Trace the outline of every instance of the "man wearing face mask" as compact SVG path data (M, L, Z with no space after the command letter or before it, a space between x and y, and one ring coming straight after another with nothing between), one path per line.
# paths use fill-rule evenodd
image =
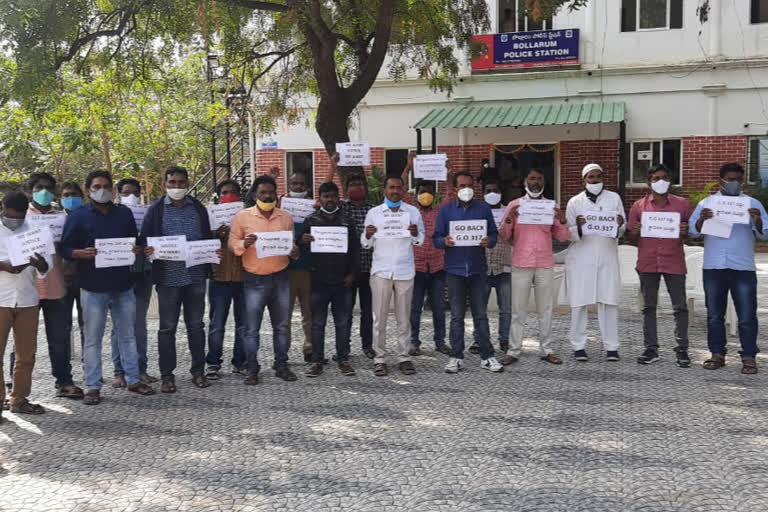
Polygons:
M619 361L618 318L618 303L621 289L618 255L618 239L625 231L623 204L618 194L603 188L603 169L597 163L590 163L581 170L586 190L568 200L566 215L569 226L571 243L566 258L566 275L571 311L570 340L574 350L574 358L578 361L588 361L586 352L588 311L587 306L597 304L598 319L607 361ZM615 214L618 227L616 238L582 234L582 228L586 222L585 213L593 211Z
M500 238L514 242L514 251L511 258L512 268L511 276L512 286L512 321L511 344L501 364L508 365L518 361L522 353L523 338L531 287L533 287L539 326L539 353L541 360L553 364L562 364L562 360L552 349L551 328L554 283L552 238L562 242L569 240L569 231L565 213L556 205L551 224L521 224L518 220L521 201L540 201L544 199L545 175L537 169L531 169L524 180L526 195L514 201L507 207L500 230Z
M768 220L765 209L757 199L748 196L743 192L744 168L738 163L723 164L720 170L720 189L715 195L703 199L697 206L689 221L689 231L692 237L700 236L705 222L712 222L714 203L721 196L748 198L748 223L731 224L729 238L710 235L704 235L703 281L707 307L708 347L712 356L702 365L707 369L715 370L726 366L726 344L725 315L729 291L737 313L741 346L742 374L752 375L757 373L756 355L759 351L757 345L758 322L757 315L757 281L754 254L755 239L768 240Z
M186 268L186 262L155 260L152 265L152 278L157 287L160 323L158 334L159 363L162 383L161 391L167 393L176 392L174 371L176 367L176 332L182 307L192 361L190 370L193 384L199 388L208 388L211 382L204 376L205 356L205 340L204 321L206 281L211 266L204 264ZM185 236L188 242L212 238L207 210L198 200L188 195L189 182L187 169L173 165L165 171L165 185L166 195L156 200L146 213L142 226L141 245L146 245L147 237L174 236ZM144 253L149 259L154 254L154 248L147 246Z
M490 207L484 202L474 201L474 177L466 170L453 175L453 185L458 199L442 207L438 215L433 240L436 247L445 249L445 265L451 310L450 337L452 351L451 358L445 368L446 373L457 373L464 368L464 319L466 311L466 295L468 289L470 294L470 304L475 332L475 339L480 346L481 358L481 368L495 373L503 371L503 366L496 360L491 342L487 315L486 276L487 272L486 249L496 246L498 232ZM451 221L485 220L486 234L479 242L479 246L457 246L451 235Z
M340 210L338 186L332 182L322 183L319 189L321 209L303 221L300 243L308 250L310 255L312 319L312 363L305 374L309 377L319 377L323 372L326 322L330 305L334 317L336 360L341 374L347 376L355 376L355 371L349 362L350 344L350 331L354 301L351 287L356 277L359 263L359 240L356 235L355 222ZM314 227L320 228L329 227L341 228L346 231L347 249L346 253L311 251L311 246L315 239L311 232Z
M691 206L687 199L670 193L671 173L662 163L650 167L648 173L649 195L633 203L628 220L629 238L638 244L638 260L636 268L640 279L640 285L643 296L643 330L645 351L637 360L639 364L651 364L659 360L659 350L656 313L660 280L663 276L672 303L675 323L676 356L677 366L683 368L690 367L690 359L688 355L688 313L685 281L687 272L683 242L688 232L688 219L691 213ZM678 239L641 237L643 212L677 212L680 217L680 235Z
M2 363L11 329L14 333L15 361L11 370L12 376L12 387L9 401L5 400L6 392L4 387L0 385L0 403L7 409L14 413L31 414L41 414L45 412L42 406L29 402L27 398L31 392L32 372L35 361L39 315L38 303L39 297L34 277L44 277L52 264L52 258L48 256L43 257L37 253L29 259L29 263L12 267L4 239L29 231L32 227L24 221L28 205L28 199L22 192L12 191L5 194L2 203L3 208L0 229L0 378L4 377ZM2 411L0 411L0 422L2 422Z
M64 300L66 308L66 319L65 336L67 340L71 340L72 324L73 319L72 314L73 305L76 306L77 314L77 319L80 331L81 350L84 345L84 339L83 318L80 300L80 289L78 279L77 261L62 259L62 275L65 283L66 293ZM74 182L64 182L61 186L60 205L68 215L82 207L83 203L83 193L79 184ZM70 349L70 361L72 351Z
M100 403L100 390L102 386L102 345L108 311L117 330L120 363L124 371L128 391L143 395L153 395L155 390L140 380L138 358L134 329L136 310L132 276L128 266L96 268L95 263L97 252L95 241L100 239L121 238L135 238L139 235L130 209L112 202L112 178L110 172L98 170L88 174L85 183L91 201L88 205L69 214L62 235L62 253L65 258L77 261L83 313L84 317L85 343L83 353L86 393L84 397L84 405L95 405ZM137 258L143 257L143 248L134 244L133 251Z
M74 385L71 364L71 342L62 326L67 324L67 317L71 318L71 308L67 312L67 303L64 299L67 293L66 286L62 272L63 264L57 243L57 253L53 258L53 264L44 278L36 280L40 297L40 306L43 316L52 373L55 379L56 396L75 399L80 399L84 396L82 389ZM26 182L31 195L28 213L42 215L65 215L61 212L54 209L52 204L55 198L56 179L48 173L33 173Z

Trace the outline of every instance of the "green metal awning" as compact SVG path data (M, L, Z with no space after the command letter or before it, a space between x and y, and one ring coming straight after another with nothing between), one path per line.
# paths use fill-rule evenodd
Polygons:
M550 105L510 104L495 106L464 106L435 108L414 125L415 129L446 128L470 128L535 126L606 123L617 123L625 120L625 103L613 103L566 104Z

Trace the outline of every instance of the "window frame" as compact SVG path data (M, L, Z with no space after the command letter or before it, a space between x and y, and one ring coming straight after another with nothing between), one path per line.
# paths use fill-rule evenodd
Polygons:
M759 168L760 159L759 152L756 156L752 154L752 145L754 141L764 141L763 142L764 147L768 150L768 135L753 135L747 137L746 156L746 183L754 185L761 184L762 180L759 175L760 167ZM753 167L756 174L754 181L752 178ZM758 148L761 144L758 142Z
M513 33L533 31L528 29L529 19L529 13L525 12L523 14L524 28L521 30L520 24L520 16L521 2L523 3L522 7L524 12L525 10L525 0L515 0L515 10L514 14L515 30L512 32L502 31L502 9L501 2L497 1L497 21L496 25L497 33ZM535 31L541 31L554 30L554 17L542 20L542 28Z
M679 1L677 0L666 0L665 15L665 25L660 27L641 28L641 6L642 0L633 0L635 4L634 25L631 29L625 29L623 22L623 14L620 14L620 25L619 30L621 33L634 32L649 32L669 30L682 30L684 27L683 19L684 15L684 0L679 0L680 5L681 14L680 25L679 27L671 27L672 15L672 2ZM620 7L620 11L624 11L624 0L622 0Z
M760 2L765 0L751 0L750 5L750 24L756 25L768 23L768 17L762 21L758 18L761 10ZM765 7L768 9L768 6ZM768 13L765 14L768 16Z
M684 145L682 138L667 138L665 139L635 139L626 142L629 147L628 162L629 160L629 180L627 180L626 185L629 188L641 188L647 186L647 179L641 183L634 181L634 167L635 143L650 143L652 152L653 143L659 143L659 163L663 163L664 141L680 141L680 160L678 164L678 183L672 183L672 187L684 187L683 172ZM650 165L655 165L652 158Z
M311 174L309 182L307 184L307 188L313 199L315 196L315 152L311 150L286 150L284 154L285 156L285 172L283 177L285 194L287 194L289 189L289 176L293 174L292 164L289 169L290 160L289 155L294 154L306 153L311 154Z

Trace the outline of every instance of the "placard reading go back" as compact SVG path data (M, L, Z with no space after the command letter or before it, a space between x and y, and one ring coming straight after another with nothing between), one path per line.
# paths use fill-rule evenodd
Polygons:
M678 239L680 236L680 212L643 212L641 219L641 237L646 238Z
M449 234L457 247L466 246L479 246L480 242L487 234L487 222L484 218L479 220L450 221L449 226Z
M618 234L617 213L613 212L592 211L588 211L583 214L586 222L582 227L582 235L585 236L591 235L612 238L616 238Z
M336 143L336 150L339 154L339 161L337 165L340 167L355 166L370 166L370 147L369 142L349 142L347 143Z

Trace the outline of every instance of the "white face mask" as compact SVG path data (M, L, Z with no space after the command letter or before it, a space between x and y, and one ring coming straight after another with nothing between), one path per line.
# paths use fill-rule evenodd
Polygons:
M188 189L184 188L178 188L170 189L170 188L166 190L167 195L173 200L178 201L182 199L187 195Z
M486 203L492 206L494 206L500 203L502 195L496 192L490 192L486 194L485 193L484 199Z
M665 180L660 180L651 183L651 187L654 192L661 195L665 195L668 191L671 183Z
M534 198L539 198L543 193L543 188L538 191L535 192L526 186L525 190L529 197Z
M307 191L299 192L297 192L289 191L288 196L292 198L305 198L307 195Z
M112 195L111 191L104 188L94 191L89 191L89 196L95 203L103 204L107 203L112 199Z
M603 184L601 181L600 183L588 184L586 184L586 190L592 194L594 195L598 195L602 192L603 188Z
M469 187L462 189L458 191L457 195L460 201L464 202L468 202L472 200L474 196L474 192L473 188Z
M136 206L140 204L140 198L134 194L130 194L126 196L120 196L120 203L126 206Z

